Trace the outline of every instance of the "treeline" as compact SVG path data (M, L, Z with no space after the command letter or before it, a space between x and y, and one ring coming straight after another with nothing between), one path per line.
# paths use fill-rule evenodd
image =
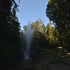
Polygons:
M32 43L35 47L36 46L42 47L48 49L56 48L56 47L60 46L59 35L58 30L53 26L51 21L46 25L44 25L43 21L40 19L36 20L36 21L31 23L31 27L35 29L33 36L32 40L33 38ZM24 32L25 33L27 26L25 26L27 25L23 26L24 30L23 28Z
M32 46L36 47L40 46L39 47L47 48L48 49L55 48L59 46L61 46L64 53L66 49L67 50L70 51L70 12L69 14L70 10L70 0L49 0L48 3L46 10L46 17L47 15L50 20L50 21L47 25L44 25L43 21L41 20L40 19L32 23L31 24L32 28L35 28L35 32L32 39ZM26 26L24 26L24 31L23 30L22 35L21 37L20 33L21 35L20 30L20 24L18 20L18 17L16 15L17 9L18 11L18 6L16 2L14 1L16 0L0 0L0 70L7 70L14 67L17 63L20 58L21 54L20 47L20 43L22 40L21 41L22 36L23 36L23 32L24 32L25 32L26 28ZM53 21L53 25L55 26L52 26L52 22L50 22ZM25 43L24 41L23 43Z
M69 14L70 10L70 0L61 0L63 1L59 0L49 0L47 6L46 11L46 15L52 22L53 20L53 22L59 33L60 42L62 47L63 52L65 52L66 48L69 52L70 50L70 12Z
M18 6L15 1L16 0L0 0L0 70L5 70L3 69L7 70L14 67L15 66L17 61L19 60L19 55L20 57L19 53L20 55L19 51L20 53L19 45L20 47L20 24L16 15L16 11L19 9L17 8Z

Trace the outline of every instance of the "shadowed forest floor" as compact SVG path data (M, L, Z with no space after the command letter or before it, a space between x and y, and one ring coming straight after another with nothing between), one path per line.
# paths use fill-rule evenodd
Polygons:
M62 64L50 64L50 60L54 57L51 55L47 57L46 55L37 65L36 70L70 70L70 65Z
M61 50L60 49L56 49L46 50L42 49L44 50L40 51L41 55L40 60L37 62L32 62L31 60L29 61L26 60L24 61L25 60L21 61L20 62L15 70L70 70L70 55L66 54L62 55L64 54L61 54Z

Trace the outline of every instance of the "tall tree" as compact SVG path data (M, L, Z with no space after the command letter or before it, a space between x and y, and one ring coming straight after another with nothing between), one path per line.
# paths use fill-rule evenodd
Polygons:
M61 0L49 0L46 10L46 14L49 17L50 20L52 20L57 28L59 33L59 36L60 36L61 45L63 49L63 53L66 45L67 46L69 40L70 41L70 36L69 39L68 39L68 35L70 35L69 31L70 31L70 23L69 23L70 22L69 14L70 15L69 12L70 12L70 0L62 0L62 3ZM68 39L68 40L67 39ZM67 42L66 42L67 41Z
M47 31L46 32L46 37L48 41L48 43L49 43L51 47L50 48L52 47L53 49L55 47L58 46L58 37L59 37L57 32L59 32L54 28L56 27L52 26L52 22L50 21L46 26ZM53 46L54 46L54 47L53 47Z
M0 54L1 56L0 61L0 65L4 67L9 68L14 61L15 58L18 57L18 56L19 55L17 51L18 49L20 37L19 39L19 32L20 28L19 24L18 19L16 16L17 6L18 6L15 1L16 0L0 0ZM3 66L4 65L6 66Z

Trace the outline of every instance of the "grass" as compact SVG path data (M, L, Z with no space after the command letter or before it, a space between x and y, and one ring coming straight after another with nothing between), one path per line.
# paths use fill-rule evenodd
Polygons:
M50 70L50 67L48 66L46 66L45 70Z
M70 60L67 58L54 56L55 57L52 57L51 61L50 59L50 64L59 64L70 65Z
M70 56L69 56L66 54L63 55L62 52L61 48L50 49L38 48L39 59L40 58L44 59L41 57L43 57L47 58L46 57L48 58L50 55L51 57L49 60L49 64L62 65L70 65ZM36 70L37 66L37 63L34 63L31 67L31 69L29 70ZM50 70L50 66L46 65L47 66L43 69L47 70ZM46 60L47 60L47 59L46 58Z
M33 64L30 70L36 70L36 64Z
M59 48L51 49L46 49L48 50L41 48L39 48L38 51L41 57L45 56L46 54L48 58L48 56L49 56L53 56L52 57L49 62L51 64L63 64L70 65L70 56L69 56L66 54L63 55L62 52L62 47L57 47Z
M55 48L57 49L48 50L51 52L52 56L52 58L50 60L50 64L61 64L70 65L70 56L69 56L66 54L63 55L61 49L62 48Z
M49 62L51 64L61 64L70 65L70 56L69 56L66 54L63 55L62 52L62 48L60 47L53 49L46 49L48 50L41 48L39 48L38 51L40 56L42 57L46 55L48 56L46 57L51 56L52 56L52 57Z

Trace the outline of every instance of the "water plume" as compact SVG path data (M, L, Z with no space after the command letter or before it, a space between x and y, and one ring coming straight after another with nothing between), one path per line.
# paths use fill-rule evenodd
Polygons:
M27 24L29 25L26 27L25 37L26 41L26 47L24 53L25 60L26 59L30 59L30 54L29 53L30 49L30 45L32 37L32 36L34 33L34 28L31 27L31 24Z

